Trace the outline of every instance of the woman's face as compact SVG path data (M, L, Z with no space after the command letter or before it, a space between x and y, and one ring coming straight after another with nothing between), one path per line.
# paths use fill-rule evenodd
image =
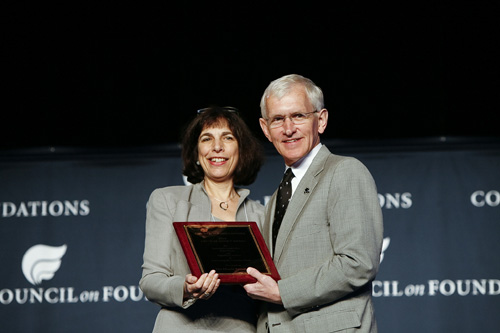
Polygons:
M205 126L200 135L198 141L198 159L203 170L206 178L218 182L232 180L234 171L238 163L239 151L238 142L230 129L229 129L226 121L222 121L209 127Z

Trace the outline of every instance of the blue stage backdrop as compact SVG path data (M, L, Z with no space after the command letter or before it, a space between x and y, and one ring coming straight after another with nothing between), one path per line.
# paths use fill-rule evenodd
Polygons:
M81 151L77 153L20 154L4 153L0 156L0 255L2 268L0 278L0 319L2 332L150 332L159 307L147 301L137 286L140 278L144 241L145 207L150 193L157 187L183 184L180 153L177 146L133 152L115 151L111 152ZM380 332L494 332L500 327L500 184L500 145L464 145L357 147L328 142L331 152L358 157L369 169L377 182L380 203L384 216L384 249L380 271L372 286ZM282 158L269 149L266 162L256 182L251 186L252 198L265 203L279 182L283 168Z

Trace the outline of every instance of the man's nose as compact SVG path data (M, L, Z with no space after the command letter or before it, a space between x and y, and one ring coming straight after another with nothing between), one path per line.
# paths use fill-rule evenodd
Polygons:
M283 128L284 132L286 135L290 135L294 133L296 128L295 124L293 122L290 117L285 117L283 124Z

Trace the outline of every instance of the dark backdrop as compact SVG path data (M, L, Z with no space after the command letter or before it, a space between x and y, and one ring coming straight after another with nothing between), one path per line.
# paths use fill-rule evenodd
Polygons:
M435 2L428 6L416 5L362 4L354 0L343 5L308 2L294 4L269 1L264 3L211 2L147 6L102 3L22 4L16 2L6 3L2 18L4 24L2 61L3 85L1 149L43 146L123 146L159 144L179 141L182 126L199 108L212 104L237 106L253 129L264 139L258 126L260 96L270 81L284 74L298 73L309 77L323 88L331 118L325 137L339 139L377 139L447 136L499 136L494 114L498 107L498 58L498 9L492 5L455 2L451 6Z

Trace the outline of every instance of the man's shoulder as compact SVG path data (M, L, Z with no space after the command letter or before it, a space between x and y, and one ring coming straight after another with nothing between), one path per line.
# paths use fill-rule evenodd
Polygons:
M329 173L333 170L341 170L344 172L363 172L367 169L365 165L357 158L352 156L340 155L332 153L327 148L315 157L317 157L316 163L316 167L319 168L318 171L325 170Z
M356 158L351 156L339 155L331 153L327 156L326 162L331 164L340 163L353 163L351 164L362 163Z
M357 158L350 156L334 154L325 146L323 146L317 156L316 156L319 162L323 161L324 165L330 167L337 166L335 165L347 163L348 164L359 164L361 163Z

